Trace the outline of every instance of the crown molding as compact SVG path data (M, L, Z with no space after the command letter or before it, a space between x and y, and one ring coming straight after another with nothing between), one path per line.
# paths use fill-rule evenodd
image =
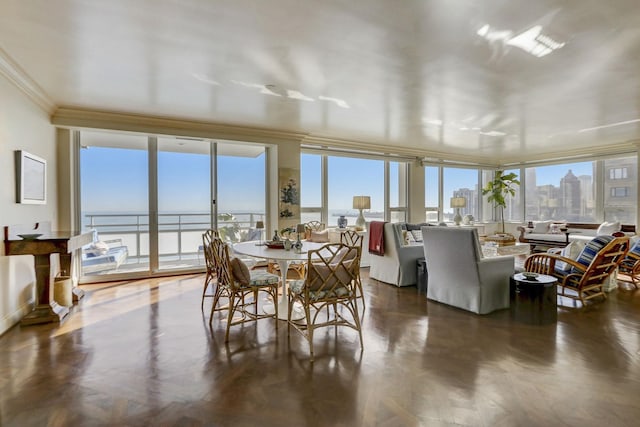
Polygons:
M55 110L56 106L54 102L36 82L28 76L26 72L0 47L0 73L4 76L19 89L25 93L31 100L48 114L52 114Z
M232 125L209 122L195 121L115 112L59 107L51 117L52 124L60 127L94 129L101 129L134 132L157 135L177 136L210 139L219 139L266 143L290 142L300 143L306 135L305 133L292 132L245 126Z

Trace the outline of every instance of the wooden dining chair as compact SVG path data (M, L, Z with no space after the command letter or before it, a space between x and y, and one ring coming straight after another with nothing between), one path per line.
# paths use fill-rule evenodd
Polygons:
M313 345L314 331L323 327L334 326L337 334L337 326L345 326L356 330L359 335L361 350L363 346L362 330L356 302L357 285L355 280L359 277L360 247L356 246L349 246L338 243L330 243L316 250L309 250L307 262L308 268L305 280L292 282L288 294L288 335L292 327L305 337L309 344L310 360L314 361L314 349ZM295 304L301 304L304 310L305 317L304 322L292 320L292 311ZM333 315L321 320L320 313L326 310Z
M362 255L363 235L354 230L347 230L340 233L340 243L349 246L357 246L360 248L360 252ZM362 281L360 275L359 268L358 270L358 276L356 280L357 289L358 293L358 298L362 299L363 311L366 307L366 305L363 290Z
M216 279L215 264L213 254L210 249L211 247L211 243L214 238L219 236L218 231L213 229L209 229L202 234L203 246L203 251L205 260L206 272L202 295L201 310L204 310L204 304L205 298L213 298L214 310L220 297L217 294L220 290L217 285ZM207 293L208 288L211 288L211 293Z
M275 321L275 328L278 329L278 304L274 304L275 309L273 314L264 314L258 312L259 292L265 293L276 303L278 299L278 290L279 276L260 270L251 270L238 258L231 258L229 254L229 246L218 237L214 237L211 242L210 250L213 254L218 287L224 290L218 294L228 298L227 308L228 312L225 337L225 342L228 342L230 326L272 317ZM209 322L211 327L216 306L212 306ZM234 319L234 314L240 314L240 319ZM249 309L253 305L253 310Z

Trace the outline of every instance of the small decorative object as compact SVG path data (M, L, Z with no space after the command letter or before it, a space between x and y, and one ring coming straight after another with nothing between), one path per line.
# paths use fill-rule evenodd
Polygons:
M456 209L455 214L453 219L456 226L459 226L462 220L462 218L460 214L460 208L462 208L466 207L466 198L462 197L452 197L450 200L450 207Z
M534 228L533 222L532 221L528 221L527 226L527 228Z
M288 239L290 238L286 238L284 241L284 249L287 251L291 250L292 244L291 240Z
M259 241L256 245L260 246L264 245L263 241L262 240L262 233L265 227L264 226L264 222L262 221L257 221L256 224L256 228L259 232Z
M297 236L297 240L294 245L295 252L297 253L301 253L302 251L302 245L303 247L300 237L300 235L305 233L306 231L305 224L297 224L296 228Z
M538 274L533 272L523 272L522 275L528 280L537 280Z
M338 219L338 227L342 229L346 228L348 223L347 219L344 215L340 215Z
M462 222L465 225L473 225L474 219L473 215L469 214L468 214L463 217Z
M353 208L359 210L359 215L356 221L355 225L356 230L360 231L365 229L366 221L363 215L363 209L371 209L371 203L370 196L353 196Z
M278 232L279 231L275 230L274 235L272 239L272 242L276 242L280 241L280 235L279 237Z

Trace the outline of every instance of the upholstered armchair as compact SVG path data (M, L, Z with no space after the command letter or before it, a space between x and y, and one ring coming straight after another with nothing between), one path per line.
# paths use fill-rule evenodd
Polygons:
M509 280L514 271L514 256L483 257L476 228L456 227L422 227L424 251L429 278L426 298L479 314L484 314L509 307Z
M406 245L403 236L402 223L385 223L383 232L384 234L384 255L380 256L372 254L370 258L370 266L369 277L373 279L398 286L409 286L417 284L417 260L424 256L423 246L419 245Z

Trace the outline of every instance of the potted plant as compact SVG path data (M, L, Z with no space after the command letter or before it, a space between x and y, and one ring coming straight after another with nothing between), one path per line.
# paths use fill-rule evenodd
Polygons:
M504 209L506 206L506 202L505 198L508 196L515 196L515 188L520 185L520 181L517 178L517 174L513 173L506 174L501 170L496 170L494 177L482 190L482 195L488 195L487 202L492 202L494 206L499 208L502 228L501 234L506 234L505 230L504 215Z

